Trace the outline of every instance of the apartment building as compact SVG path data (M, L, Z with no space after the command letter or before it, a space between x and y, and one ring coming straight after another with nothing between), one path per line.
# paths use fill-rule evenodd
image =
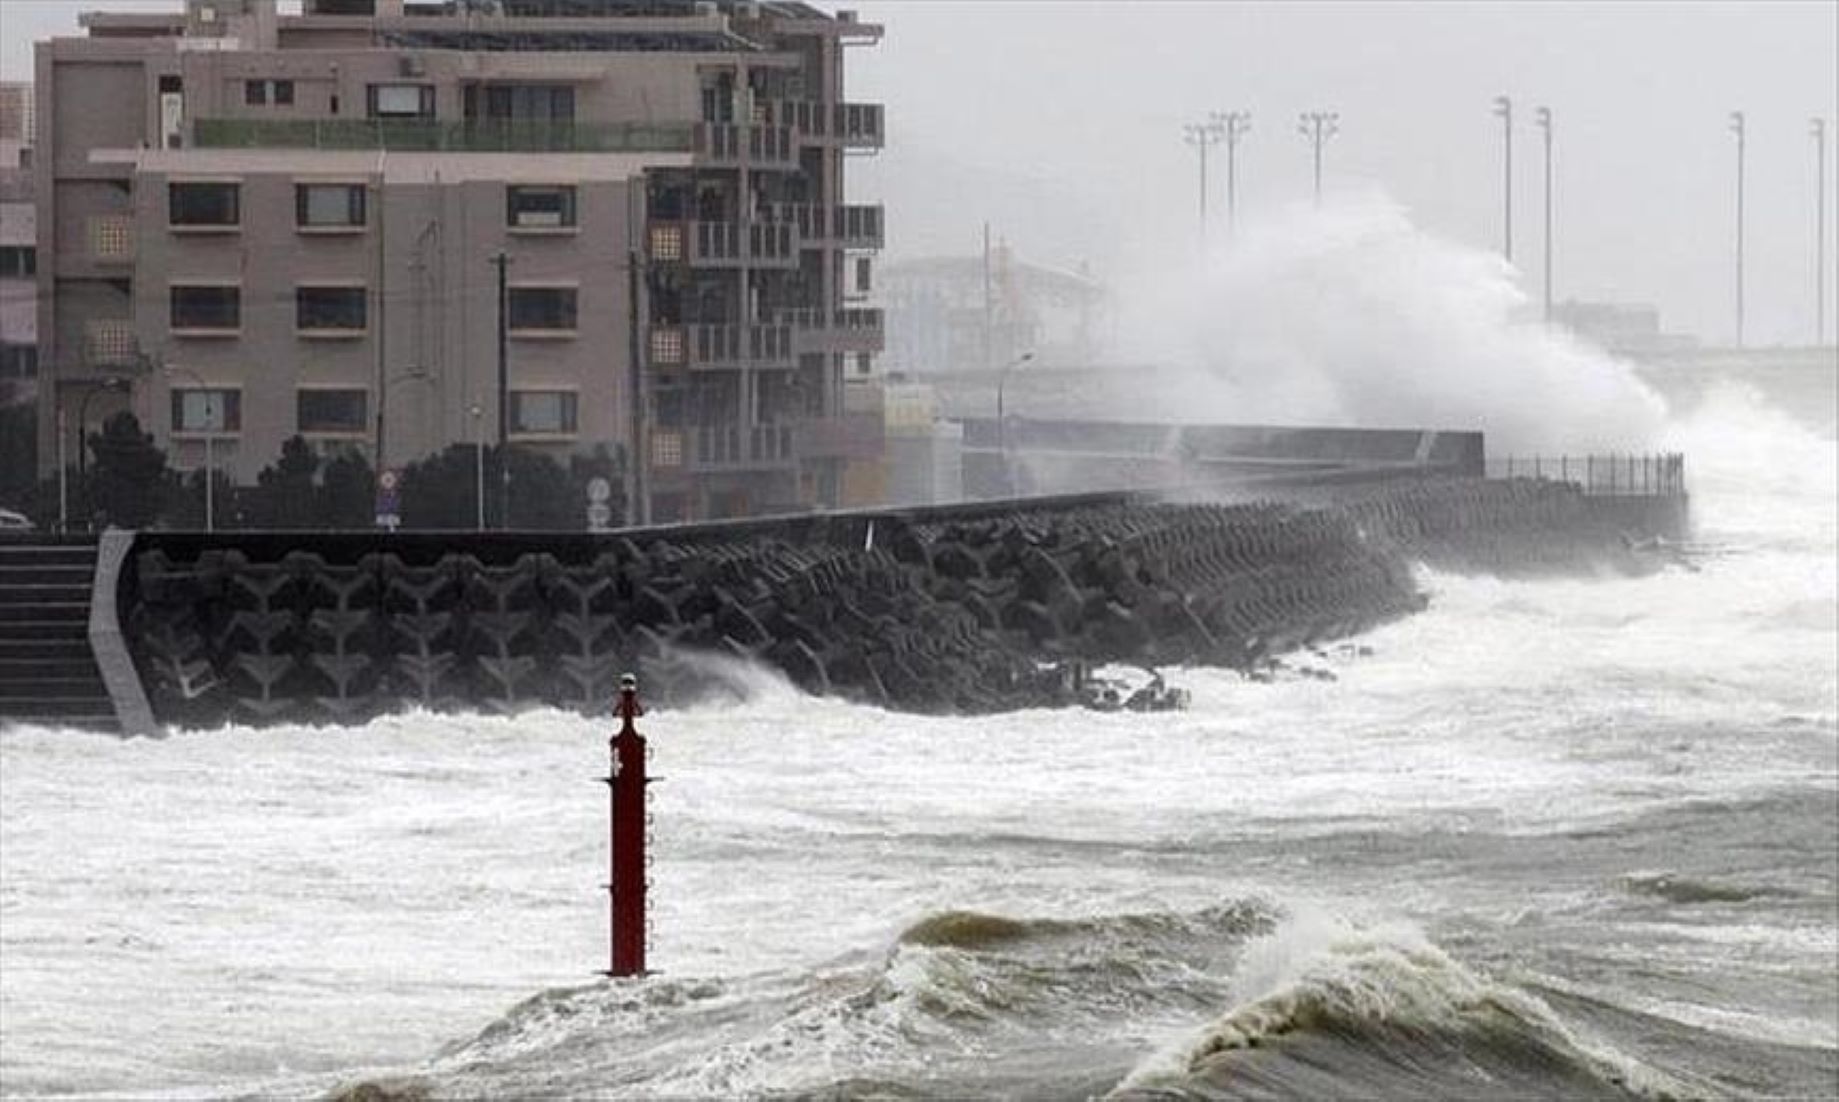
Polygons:
M799 3L725 0L305 0L299 14L280 14L273 0L188 0L183 14L85 14L86 35L38 45L40 369L54 397L40 403L41 465L52 464L55 415L94 391L92 423L116 403L132 408L181 469L209 461L248 483L296 431L326 448L358 448L391 469L455 443L499 440L565 457L603 444L638 458L631 475L648 519L663 522L847 504L852 468L880 464L884 437L869 400L883 338L881 313L851 301L870 285L869 260L882 243L882 209L844 203L847 158L881 147L882 109L843 100L845 48L878 42L881 29Z
M37 247L32 138L33 130L32 85L19 82L0 82L0 412L37 401ZM29 427L21 427L9 416L7 430L29 435ZM10 446L3 453L10 457L16 453Z

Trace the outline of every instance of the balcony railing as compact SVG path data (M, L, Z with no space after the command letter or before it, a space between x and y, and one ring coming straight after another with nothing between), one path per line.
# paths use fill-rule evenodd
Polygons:
M795 353L872 353L882 351L885 345L884 312L879 308L856 307L838 310L832 313L810 308L786 309L775 313L775 320L792 329Z
M883 208L879 205L845 205L837 209L838 223L838 237L845 247L855 249L880 249L884 243L883 220Z
M699 159L712 164L736 164L746 161L757 167L797 168L798 155L789 126L748 126L702 123L695 125L693 151Z
M825 137L830 131L833 112L831 105L809 100L768 100L756 104L756 121L763 124L788 126L800 137Z
M884 111L883 105L877 104L844 103L835 105L835 118L834 131L842 140L845 148L878 149L883 147L885 138L883 125Z
M789 466L797 460L792 426L783 424L699 426L684 429L691 444L688 467L704 471Z
M1683 455L1676 453L1566 456L1513 456L1487 459L1486 476L1492 479L1528 479L1574 483L1588 496L1676 497L1687 493Z
M692 324L683 326L653 325L650 335L651 364L659 368L685 367L700 368L789 367L796 364L791 328L783 324L773 325Z
M200 148L377 149L397 151L511 152L692 152L696 129L685 123L604 123L520 121L449 121L414 119L199 119L193 123L193 144Z
M883 206L877 205L832 205L780 203L768 205L764 215L770 219L795 225L802 244L811 245L838 243L849 249L880 249L885 242Z

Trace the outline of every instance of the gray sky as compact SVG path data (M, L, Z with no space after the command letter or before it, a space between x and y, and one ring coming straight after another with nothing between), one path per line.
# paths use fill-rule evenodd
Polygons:
M1241 217L1309 196L1308 146L1295 130L1299 110L1338 110L1342 129L1325 154L1329 188L1383 188L1428 231L1481 247L1499 247L1502 135L1490 101L1503 92L1515 100L1515 250L1530 294L1539 292L1541 165L1532 108L1548 104L1556 117L1557 296L1658 303L1668 325L1719 342L1731 336L1734 146L1726 115L1739 108L1748 114L1747 331L1753 343L1804 343L1812 336L1814 163L1809 117L1839 115L1839 2L1731 3L1392 3L1054 2L1047 0L863 0L849 5L888 28L882 46L851 53L850 97L888 103L890 146L880 157L856 162L855 198L889 203L891 256L974 251L985 218L1025 256L1063 265L1089 262L1100 276L1143 267L1195 229L1196 164L1179 128L1213 110L1250 109L1255 125L1240 151ZM9 79L29 75L31 39L73 31L78 10L173 6L171 2L0 0L0 69ZM1225 207L1223 162L1211 177L1215 218ZM1831 161L1839 136L1829 121L1828 190L1839 183Z

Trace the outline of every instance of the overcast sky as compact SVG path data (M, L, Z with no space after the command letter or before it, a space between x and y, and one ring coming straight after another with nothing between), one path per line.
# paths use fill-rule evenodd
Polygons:
M851 52L849 97L887 103L891 144L880 157L855 162L854 198L889 203L891 256L975 251L984 219L1025 256L1069 267L1086 261L1102 276L1141 266L1195 230L1197 165L1180 127L1215 110L1250 110L1255 122L1240 151L1241 217L1309 197L1309 146L1295 131L1298 111L1336 110L1342 132L1328 144L1325 173L1329 189L1383 189L1429 231L1488 248L1501 239L1502 141L1492 97L1505 93L1515 101L1515 252L1532 295L1539 289L1541 162L1532 109L1547 104L1556 118L1557 297L1657 302L1668 325L1719 342L1731 336L1735 152L1728 112L1748 115L1748 333L1753 343L1805 343L1812 334L1815 160L1809 118L1839 114L1839 2L1729 3L1374 3L1050 2L1046 0L864 0L851 6L888 29L881 46ZM31 39L74 32L78 10L173 7L171 2L0 0L6 77L29 76ZM1211 181L1215 219L1224 215L1224 167L1217 157ZM1830 165L1839 135L1828 122L1829 193L1839 182Z

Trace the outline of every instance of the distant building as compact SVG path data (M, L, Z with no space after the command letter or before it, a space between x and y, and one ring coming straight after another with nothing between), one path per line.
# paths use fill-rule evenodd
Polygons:
M1647 304L1618 304L1567 300L1553 306L1553 319L1580 336L1614 354L1637 358L1656 355L1674 354L1695 348L1699 342L1689 335L1665 332L1661 329L1659 307Z
M325 449L360 449L380 466L397 467L455 443L498 440L562 457L604 445L638 456L647 515L662 522L847 504L882 459L878 414L859 413L884 341L881 311L848 303L884 233L881 207L845 205L845 155L880 149L882 107L844 101L845 46L878 42L881 28L790 0L304 0L300 15L279 14L274 0L186 0L183 13L86 13L87 36L38 44L40 373L56 388L41 404L41 467L52 465L55 409L117 377L132 382L129 394L98 393L92 421L125 404L182 469L202 464L208 436L218 464L246 483L298 432ZM498 362L501 270L509 352L502 427Z
M1084 273L1069 272L1018 260L1006 244L997 244L987 256L925 258L890 264L881 273L880 293L888 311L887 371L913 375L999 367L1028 352L1045 364L1086 365L1096 359L1101 321L1108 301L1107 289Z
M34 177L32 165L31 119L31 86L9 83L0 85L0 409L33 404L37 398L38 352L37 279L38 251Z

